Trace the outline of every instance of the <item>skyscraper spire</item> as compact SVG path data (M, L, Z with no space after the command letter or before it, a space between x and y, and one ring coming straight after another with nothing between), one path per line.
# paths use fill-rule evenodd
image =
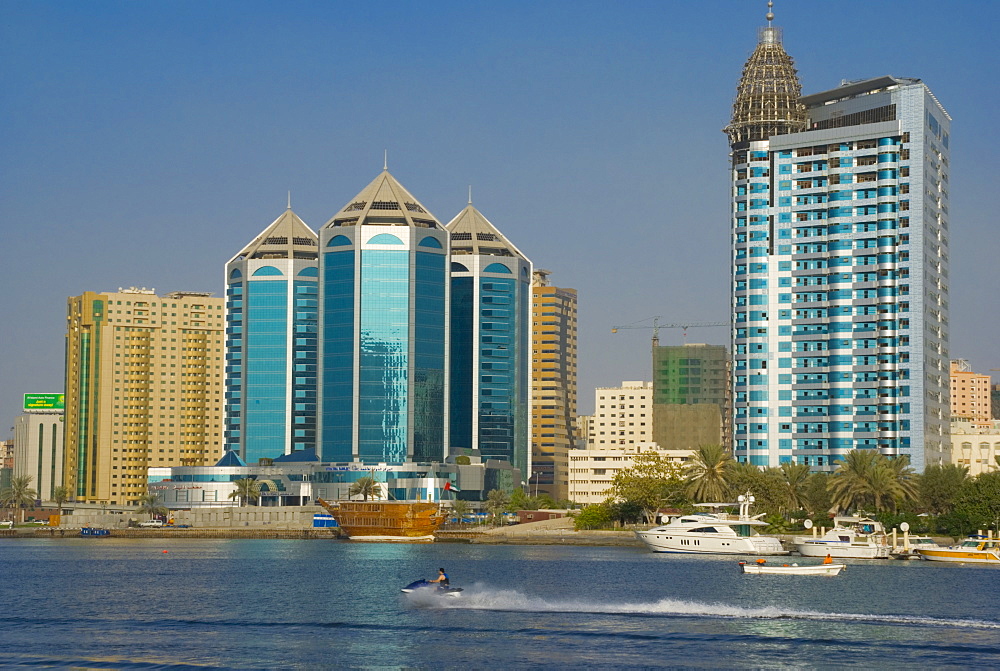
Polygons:
M758 30L758 45L744 66L733 107L732 122L723 130L729 135L731 144L760 140L773 136L806 130L805 106L800 102L801 87L793 61L782 46L781 29L773 25L773 2L768 2L767 26Z

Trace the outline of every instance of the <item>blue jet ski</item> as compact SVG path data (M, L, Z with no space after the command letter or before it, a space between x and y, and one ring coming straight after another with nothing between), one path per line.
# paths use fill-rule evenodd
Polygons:
M421 579L413 582L400 590L404 593L410 594L419 590L423 593L444 597L459 597L464 589L459 587L444 586L440 586L436 583L429 582L425 579Z

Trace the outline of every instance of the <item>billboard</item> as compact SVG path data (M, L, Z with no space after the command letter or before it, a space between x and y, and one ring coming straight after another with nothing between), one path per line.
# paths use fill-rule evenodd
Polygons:
M64 410L64 394L60 393L35 393L33 394L24 394L24 410Z

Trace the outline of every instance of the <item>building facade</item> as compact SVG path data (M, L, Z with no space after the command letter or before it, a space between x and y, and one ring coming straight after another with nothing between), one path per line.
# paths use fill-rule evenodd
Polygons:
M972 369L967 360L951 360L950 365L950 399L952 419L968 421L985 425L990 425L992 418L992 401L990 385L991 380L990 376L976 373Z
M449 320L449 233L431 213L390 174L386 169L321 228L319 235L319 314L317 426L318 453L327 462L360 462L369 464L442 461L449 445L448 396Z
M806 463L815 470L832 470L834 462L850 449L876 449L888 456L908 456L916 471L948 459L948 222L950 117L923 82L887 76L847 83L835 89L803 97L793 64L770 20L743 71L728 132L732 154L732 282L734 442L736 458L763 467L785 462Z
M701 445L718 444L731 447L730 355L726 346L702 344L686 344L679 346L653 346L653 365L654 439L663 449L695 449Z
M134 505L145 492L148 467L214 464L222 454L224 300L199 292L174 292L158 297L153 290L131 288L107 293L88 292L68 299L63 480L75 502Z
M550 271L538 269L534 271L532 280L531 411L532 470L529 483L531 490L547 494L555 500L566 499L569 493L568 479L569 471L568 453L574 444L574 430L577 402L577 293L575 289L562 288L551 285L548 278Z
M950 437L951 463L968 468L968 474L972 476L995 471L1000 467L997 458L1000 454L1000 420L991 420L987 422L974 422L966 420L956 419L951 422Z
M653 403L654 391L652 382L640 381L623 381L620 387L600 387L595 390L595 410L588 429L589 449L621 449L626 447L633 448L637 445L653 445Z
M531 320L531 262L473 206L471 202L447 226L451 241L450 286L451 294L450 335L450 440L452 446L477 449L486 458L506 460L523 473L530 470L529 375Z
M63 410L29 410L15 419L14 438L13 476L31 476L31 488L37 492L37 498L44 501L51 501L54 489L63 485L64 423Z
M289 208L226 264L225 446L249 463L316 447L318 292L318 244L316 234Z
M693 454L692 450L663 450L651 443L637 443L630 445L607 448L594 447L570 452L569 457L570 466L569 479L569 499L579 505L601 504L608 498L613 478L619 471L633 467L635 454L641 453L655 452L668 460L681 466L688 462Z

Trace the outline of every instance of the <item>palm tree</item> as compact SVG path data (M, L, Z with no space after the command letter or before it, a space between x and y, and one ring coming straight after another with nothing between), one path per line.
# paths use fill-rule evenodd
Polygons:
M919 494L918 485L918 476L910 465L910 458L907 454L883 460L892 471L895 479L898 485L898 490L897 497L903 501L909 501L916 500Z
M718 501L725 497L727 490L726 471L727 467L732 461L732 456L721 444L702 445L695 453L687 469L688 493L692 498L699 502Z
M16 515L19 519L18 522L23 524L24 512L24 508L33 504L37 497L37 491L29 487L33 476L27 475L13 477L8 488L0 492L0 500L4 507L9 507L16 510Z
M63 505L68 499L69 501L70 492L69 488L65 486L56 486L52 492L52 500L57 506L59 515L62 516Z
M162 505L158 494L147 493L139 496L138 501L138 512L149 515L151 520L155 515L166 515L170 512L166 507Z
M463 520L464 516L468 514L470 510L470 506L468 502L460 499L456 499L451 502L451 514L458 519L459 523Z
M250 500L260 500L261 485L256 479L250 478L244 478L233 482L237 489L229 493L229 498L238 498L240 502L240 507L247 505Z
M858 510L873 503L870 483L880 455L877 451L869 449L854 449L847 452L841 459L836 462L837 468L827 484L832 495L832 503L840 510Z
M505 512L510 503L510 498L507 492L499 489L489 490L486 506L487 510L489 510L493 517L494 523L498 516Z
M786 491L788 505L791 509L798 510L806 508L807 504L806 486L810 475L810 467L806 464L786 462L780 465L780 472Z
M374 477L370 476L364 476L355 481L351 486L348 493L350 498L356 495L361 495L366 502L369 497L375 499L380 495L381 491L380 485Z

